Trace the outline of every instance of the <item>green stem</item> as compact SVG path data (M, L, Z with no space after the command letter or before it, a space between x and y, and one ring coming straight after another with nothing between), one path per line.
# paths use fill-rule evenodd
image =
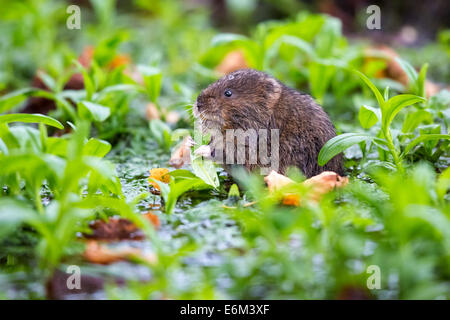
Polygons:
M397 168L400 172L404 172L404 168L403 168L401 160L393 142L391 134L389 128L386 128L384 131L385 138L387 142L387 146L390 152L393 157L394 162Z
M42 202L40 191L41 189L40 187L36 187L35 190L35 204L37 209L39 213L43 214L44 212L44 208Z

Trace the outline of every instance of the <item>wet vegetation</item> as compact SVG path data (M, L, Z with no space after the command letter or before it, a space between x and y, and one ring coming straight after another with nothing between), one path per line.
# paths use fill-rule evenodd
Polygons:
M341 20L294 2L296 10L285 12L270 1L260 1L283 17L255 22L248 18L254 1L242 1L241 7L231 0L231 25L214 25L209 7L190 1L134 1L127 4L110 0L81 1L81 29L70 30L66 26L68 4L62 1L0 1L0 245L0 297L4 299L438 299L450 299L450 173L449 166L450 74L450 29L440 29L432 40L418 48L378 46L367 39L343 35ZM232 176L210 161L194 155L183 143L188 135L195 136L191 107L200 91L223 74L244 67L263 70L292 87L311 94L329 114L339 134L324 146L317 161L322 165L342 151L349 183L316 198L314 189L302 183L306 179L297 169L287 172L293 183L274 191L267 187L262 176L237 170ZM81 289L68 289L69 266L81 267ZM380 289L368 288L369 266L380 267ZM294 194L294 203L285 200Z

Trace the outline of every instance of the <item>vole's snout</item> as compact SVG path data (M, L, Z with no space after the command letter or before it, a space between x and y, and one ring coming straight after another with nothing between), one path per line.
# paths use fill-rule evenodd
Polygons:
M201 93L197 98L197 99L193 106L193 113L195 117L198 117L200 114L205 108L206 104L205 100L202 95Z
M197 108L198 111L200 112L204 109L205 105L203 102L197 100L196 104Z
M200 113L203 109L204 107L203 103L198 101L198 99L197 99L193 106L193 114L195 117L199 117Z

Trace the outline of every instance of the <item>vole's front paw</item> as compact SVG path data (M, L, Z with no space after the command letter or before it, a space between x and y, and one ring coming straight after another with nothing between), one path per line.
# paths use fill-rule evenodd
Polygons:
M186 141L185 143L186 147L190 148L197 144L190 135L188 137L187 135Z
M208 145L203 145L194 151L195 156L196 155L198 155L207 158L211 158L211 155L212 151L210 146Z

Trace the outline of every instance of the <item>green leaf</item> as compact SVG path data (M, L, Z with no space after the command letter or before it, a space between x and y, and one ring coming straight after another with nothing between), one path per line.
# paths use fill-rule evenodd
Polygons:
M100 94L104 94L114 92L120 91L118 92L131 91L137 91L137 89L136 85L130 84L116 84L118 85L113 85L106 87L98 93Z
M36 123L41 123L58 128L59 129L63 129L64 127L59 121L55 119L45 115L39 114L7 114L5 115L0 115L0 124L5 123L15 122Z
M63 157L65 157L67 153L67 149L68 141L65 139L57 137L48 137L47 140L47 153Z
M284 35L278 40L282 43L288 44L297 48L301 51L305 53L308 57L313 58L315 57L315 53L313 48L311 44L302 39L298 37L286 35Z
M35 213L32 208L29 207L24 203L8 198L0 199L0 239L12 232L22 223L31 218Z
M364 129L368 129L375 125L381 117L381 111L380 109L376 109L369 106L362 105L359 111L359 116L358 114L359 121L361 125Z
M316 62L312 62L309 66L309 81L311 89L313 96L317 99L319 103L323 103L323 98L335 73L335 66L331 66Z
M50 75L45 72L41 70L38 71L38 76L49 90L54 91L55 91L56 87L56 81Z
M385 101L383 97L377 87L371 82L369 78L368 78L362 73L356 70L355 71L366 84L371 90L374 94L376 98L381 110L384 111Z
M416 71L414 67L407 61L402 59L399 57L395 58L395 59L400 65L407 75L411 83L415 84L417 80L418 76Z
M4 112L9 110L15 107L33 93L37 91L37 89L33 88L25 88L17 90L16 90L9 93L0 97L0 112Z
M140 65L137 66L138 70L142 75L144 79L145 88L149 97L151 102L157 102L160 94L162 83L162 74L161 70L155 67Z
M172 132L171 128L164 122L158 119L155 119L150 121L149 125L150 131L152 135L156 140L160 147L164 148L165 150L169 149L172 143L172 137L171 139Z
M408 113L403 123L402 130L403 133L406 133L414 131L421 123L431 123L433 122L433 118L432 114L428 111L421 109L411 113Z
M198 178L197 176L190 171L185 169L177 169L170 172L170 176L176 178L174 179L191 178Z
M217 173L216 167L213 161L206 159L204 159L200 156L195 155L191 150L191 165L193 169L194 174L201 179L207 184L215 188L218 188L220 184L219 179Z
M385 89L384 94L384 100L387 101L389 100L389 88L388 85Z
M261 69L263 65L263 61L262 46L258 43L242 35L229 33L222 33L214 37L211 42L211 47L212 51L208 52L211 54L216 55L218 51L222 51L222 54L226 54L229 50L236 49L241 49L244 51L247 63L252 67L257 69Z
M368 134L350 133L346 133L335 137L329 140L322 148L319 153L318 158L318 164L321 166L325 165L331 159L338 154L342 152L351 146L361 142L366 141L372 140L376 137Z
M233 184L230 188L228 195L228 198L233 198L231 197L240 198L240 194L239 189L237 185L238 184Z
M425 86L427 70L428 70L428 63L427 63L423 65L419 73L417 80L416 87L417 85L417 90L416 94L422 97L426 97Z
M248 38L242 35L229 33L222 33L213 37L211 41L211 46L215 47L216 46L224 45L229 44L236 41L243 41L248 40Z
M79 70L82 74L83 77L84 87L86 91L86 99L90 101L96 89L94 81L88 73L85 67L80 63L76 60L73 60Z
M0 152L1 154L8 155L8 148L1 138L0 139Z
M197 177L186 177L178 180L173 180L168 184L162 182L151 178L150 180L158 184L160 188L162 196L165 202L165 210L167 214L171 214L175 207L177 201L180 196L186 192L192 190L197 190L208 189L212 187L207 184Z
M85 145L83 150L83 154L89 156L104 157L111 149L111 145L109 142L102 140L94 138L91 138Z
M450 135L446 134L423 134L416 138L407 145L405 149L400 156L402 158L408 154L414 147L423 142L432 140L436 140L445 139L450 140Z
M95 121L101 122L105 120L110 116L111 112L110 108L107 107L99 104L87 101L81 101L78 105L78 110L80 117L81 117L85 119L92 119Z
M386 109L384 110L383 117L383 124L384 128L388 128L391 123L396 115L405 107L419 102L423 102L426 100L423 98L415 95L407 94L402 94L393 97L387 101L386 105Z
M18 140L11 131L7 124L0 124L0 137L8 149L13 148L19 148L20 144Z
M436 189L438 196L440 199L444 199L444 197L447 193L450 187L450 167L448 167L448 168L444 170L437 180Z

